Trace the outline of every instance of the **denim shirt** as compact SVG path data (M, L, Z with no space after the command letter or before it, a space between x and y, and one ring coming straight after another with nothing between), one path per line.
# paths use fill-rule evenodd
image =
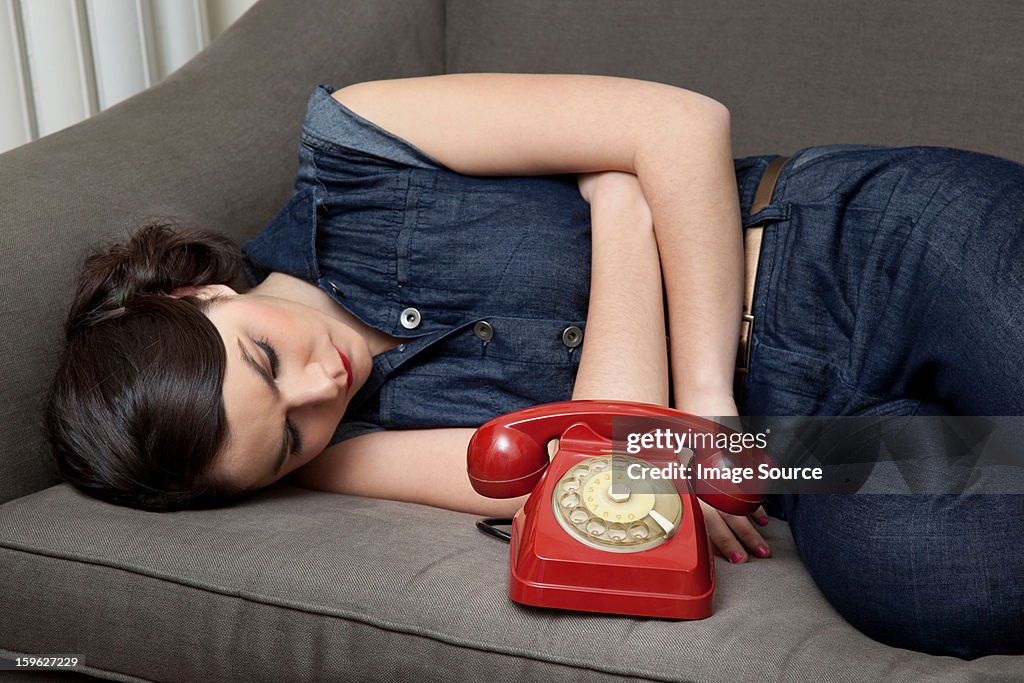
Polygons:
M333 86L318 86L310 97L299 148L299 164L291 199L258 235L243 245L243 272L250 287L262 282L270 272L283 272L313 283L364 323L405 342L376 356L369 381L357 392L330 443L382 429L477 426L498 415L535 404L570 399L580 356L588 302L591 248L589 206L580 196L574 175L511 177L476 177L456 173L405 140L362 118L332 98Z

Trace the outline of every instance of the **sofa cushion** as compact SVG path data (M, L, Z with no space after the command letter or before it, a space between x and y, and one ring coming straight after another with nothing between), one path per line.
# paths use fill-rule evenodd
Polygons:
M1024 105L1024 89L1005 87L1009 79L1024 68L1024 41L1019 40L1022 16L1019 3L1008 0L986 3L982 12L975 3L947 0L925 3L884 0L721 3L716 0L640 0L579 3L567 0L446 0L446 71L560 72L614 75L660 81L695 90L724 102L732 113L734 156L790 153L805 146L840 143L956 146L1024 161L1024 136L1019 135L1019 113Z
M0 506L0 648L11 654L76 653L84 656L85 671L97 677L172 680L388 679L619 680L623 677L657 680L876 680L885 677L964 681L978 674L1019 675L1019 657L988 657L968 662L887 647L868 639L843 621L818 592L801 565L786 523L775 519L762 531L773 547L773 558L734 566L718 558L715 615L703 621L677 621L546 610L511 603L505 592L509 546L476 530L475 516L416 505L318 492L279 483L236 507L218 510L152 513L117 507L86 497L63 483Z

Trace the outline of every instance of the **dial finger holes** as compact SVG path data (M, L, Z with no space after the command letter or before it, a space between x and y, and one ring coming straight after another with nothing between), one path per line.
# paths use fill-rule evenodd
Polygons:
M589 514L584 510L580 508L577 508L570 513L569 518L573 523L577 524L581 524L587 521Z
M550 503L556 519L569 536L586 545L606 551L624 553L641 551L656 547L669 538L681 520L682 504L671 482L657 482L631 481L619 468L621 458L623 467L642 461L623 456L599 456L576 462L563 473L551 491ZM675 495L657 498L662 492Z
M646 539L649 537L649 530L645 524L638 522L629 527L628 533L631 538L638 541Z
M569 493L576 493L579 491L581 484L580 480L576 479L571 479L567 480L563 480L560 485L563 491Z

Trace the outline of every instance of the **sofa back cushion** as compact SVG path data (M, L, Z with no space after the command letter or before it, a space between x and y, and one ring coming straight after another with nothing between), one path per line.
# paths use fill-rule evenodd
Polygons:
M1024 69L1024 17L1016 0L994 0L981 6L956 0L862 0L844 3L797 0L770 3L732 0L595 0L581 3L564 0L447 0L447 67L448 72L499 71L594 73L642 78L670 83L707 94L726 104L733 114L735 156L766 153L787 153L809 145L839 143L955 146L1024 161L1024 141L1019 120L1024 107L1024 91L1016 85Z

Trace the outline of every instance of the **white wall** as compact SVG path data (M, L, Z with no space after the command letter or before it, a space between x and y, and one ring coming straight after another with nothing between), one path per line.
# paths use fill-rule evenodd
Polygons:
M257 0L0 0L0 152L67 127L152 85L185 63L247 10Z

